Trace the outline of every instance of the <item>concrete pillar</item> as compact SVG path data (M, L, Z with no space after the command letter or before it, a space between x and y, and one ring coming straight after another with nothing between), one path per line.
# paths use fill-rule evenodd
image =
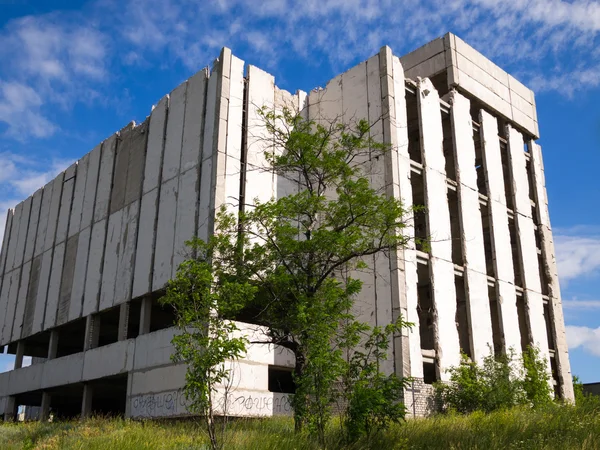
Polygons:
M13 396L8 396L6 399L6 404L4 417L4 421L16 421L17 419L17 409L18 405L16 403L16 398Z
M548 280L549 303L551 327L555 342L555 358L560 394L563 399L574 400L574 395L566 335L559 281L552 233L549 215L541 147L533 141L529 141L528 144L532 167L532 174L534 178L534 194L538 226L541 240L543 268Z
M42 394L42 398L39 416L39 420L43 422L48 421L49 417L50 406L51 400L51 396L48 392L44 391Z
M139 335L146 334L150 332L151 315L152 305L152 297L144 297L141 302L140 320L139 327Z
M463 251L465 267L467 314L468 312L470 341L473 360L479 362L490 353L490 348L493 348L493 339L490 306L488 294L487 275L484 247L483 228L480 219L480 208L475 165L475 147L473 137L472 119L470 113L470 103L468 99L457 92L453 90L450 95L450 101L452 105L451 114L454 148L454 155L456 163L458 200L461 234L460 238Z
M20 369L22 366L25 348L25 342L20 340L17 344L17 346L15 358L14 369Z
M93 388L90 384L84 384L81 414L81 420L85 419L91 416L92 410Z
M129 311L129 301L120 305L119 321L118 336L118 341L126 340L127 338L128 327Z
M59 334L58 330L52 330L50 336L50 338L48 350L48 355L47 359L50 360L56 358L58 345Z
M526 166L523 135L510 126L506 126L506 133L508 140L508 148L515 209L514 213L518 247L519 251L521 271L525 293L527 319L530 335L529 342L539 348L542 357L546 359L548 364L548 371L550 371L550 363L542 294L537 250L529 188L529 179Z
M428 78L419 80L417 93L421 138L421 149L425 187L425 198L427 210L427 223L430 240L430 251L429 268L432 288L434 312L434 332L439 374L441 381L449 381L450 374L447 370L452 366L457 366L460 362L460 348L458 332L455 320L457 306L454 270L452 258L452 241L444 156L443 151L443 133L439 94Z
M502 339L505 352L512 348L518 357L521 352L521 340L516 302L516 292L514 282L514 271L511 246L506 199L498 133L498 120L484 110L480 110L481 135L483 159L488 195L488 206L490 214L490 222L495 275L497 280L496 286L502 331Z
M88 315L86 319L86 325L84 347L84 351L86 351L97 347L98 346L100 330L100 322L101 320L99 315Z

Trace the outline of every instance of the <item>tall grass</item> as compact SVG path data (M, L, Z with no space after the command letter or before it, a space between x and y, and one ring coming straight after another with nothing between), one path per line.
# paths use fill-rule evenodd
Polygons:
M335 422L327 432L327 449L486 449L600 449L600 402L576 407L553 405L537 410L521 408L484 414L477 412L466 416L458 415L442 415L424 419L411 420L395 427L368 442L363 440L347 446ZM174 449L179 450L208 449L207 440L201 426L193 422L132 421L119 419L95 418L82 422L6 424L0 426L0 448L4 450L23 449L71 450L78 449L102 450L111 449L129 450L148 449ZM292 420L285 418L270 418L261 420L238 420L231 422L227 435L225 448L247 450L310 450L319 448L317 444L307 436L294 434Z

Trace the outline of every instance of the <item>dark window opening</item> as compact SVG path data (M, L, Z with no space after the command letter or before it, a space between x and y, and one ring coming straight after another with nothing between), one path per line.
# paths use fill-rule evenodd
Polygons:
M500 144L500 149L502 166L502 170L504 182L505 194L506 200L506 204L509 209L514 209L514 205L513 192L511 180L511 172L509 162L509 157L507 144L501 141Z
M407 92L406 97L408 140L408 150L410 159L419 163L422 163L421 152L421 139L418 108L416 95Z
M456 165L454 147L454 139L450 115L442 112L443 145L443 151L445 159L445 165L446 177L456 181Z
M541 291L542 295L549 295L549 281L544 260L541 254L538 254L538 264L540 279L541 287Z
M488 196L485 174L482 145L481 132L479 129L473 129L473 137L475 149L475 166L477 178L477 184L478 192L483 195Z
M435 349L434 330L434 311L431 284L429 278L429 270L427 265L417 264L418 282L417 288L418 300L417 310L419 318L419 326L421 345L421 349L427 350L431 350Z
M97 346L99 347L112 344L118 341L120 314L120 306L118 306L101 312L94 317L95 324L94 325L99 327L98 336L98 342Z
M92 404L91 411L92 415L113 416L125 416L127 392L127 376L119 375L118 376L103 378L90 383L92 399ZM168 399L164 398L166 404ZM165 395L172 395L170 394L162 394Z
M269 366L268 369L268 389L270 392L281 393L294 394L296 390L296 386L293 377L292 369Z
M548 343L548 348L551 350L556 350L554 335L552 331L552 324L549 304L544 303L543 310L545 325Z
M453 263L460 266L464 266L464 261L462 244L461 233L461 222L460 218L458 196L456 191L448 190L448 196L450 219L452 246L452 259Z
M424 243L427 239L427 233L425 203L424 182L422 174L418 174L414 172L411 172L411 180L413 203L413 205L420 208L414 212L414 235L416 242L416 249L422 251L424 247Z
M462 352L470 358L472 358L472 351L469 321L464 277L455 276L455 283L457 307L455 317L455 321L459 338L459 344Z
M491 317L493 340L493 344L494 354L499 355L503 352L503 346L502 329L500 317L501 317L500 312L497 293L496 288L488 285L488 293Z
M480 205L481 216L483 233L484 249L486 265L486 272L488 276L495 277L494 264L494 255L492 243L492 232L491 228L490 219L489 209L487 205Z
M156 331L174 326L176 321L176 314L175 310L173 306L168 304L162 305L159 301L160 296L157 296L152 299L151 313L150 328L150 332Z
M138 298L129 302L129 307L127 329L127 339L135 338L139 335L139 331L141 315L141 311L142 299Z
M516 228L515 221L514 219L509 218L508 222L510 235L512 258L513 262L514 274L514 282L516 286L523 287L523 283L521 265L520 251Z
M436 366L434 362L424 361L423 364L423 372L424 378L423 380L425 384L432 384L438 381Z
M558 376L558 369L557 364L556 357L551 355L550 359L550 363L551 375L554 382L554 395L556 399L557 399L561 398L560 387L560 380Z
M526 351L530 344L530 334L529 329L526 309L525 300L523 295L518 295L516 299L517 311L521 341L521 350Z
M527 157L526 162L526 172L528 180L529 193L529 197L531 201L536 202L535 193L535 186L532 167L531 159Z
M86 326L86 319L84 318L66 324L58 328L57 327L58 335L57 352L56 356L57 358L81 352L84 350L84 346Z

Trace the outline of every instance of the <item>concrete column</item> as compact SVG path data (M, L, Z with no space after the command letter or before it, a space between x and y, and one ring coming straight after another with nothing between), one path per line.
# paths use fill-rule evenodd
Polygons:
M450 95L450 101L452 105L451 116L458 187L457 187L462 246L465 264L466 295L470 340L473 360L479 362L490 353L490 348L493 348L493 338L490 307L489 302L482 222L478 219L480 215L479 195L477 185L477 175L475 167L475 150L469 100L454 90Z
M22 366L25 348L25 342L20 340L17 344L17 346L15 358L14 369L20 369Z
M544 313L539 266L529 189L529 182L525 157L523 135L510 126L506 126L506 133L508 140L508 148L515 209L514 213L518 244L521 270L525 292L527 320L530 334L528 341L539 348L542 357L546 358L550 372L550 364L548 348L548 343Z
M460 348L458 332L455 320L456 312L456 291L454 279L454 265L452 259L452 241L444 157L443 150L443 133L441 113L438 93L429 79L419 79L417 96L421 134L421 149L425 187L428 233L430 237L430 256L429 265L434 311L434 334L440 380L449 381L449 368L460 364Z
M47 359L50 360L56 358L58 345L59 334L58 330L52 330L50 336L50 340L48 350L48 355Z
M549 303L551 327L555 343L555 358L560 394L563 399L573 400L574 396L568 349L560 289L553 238L548 210L548 206L541 147L533 141L529 141L528 146L531 157L532 171L534 182L536 209L538 228L541 238L543 269L546 274L548 281Z
M10 422L11 421L16 421L17 419L17 409L18 405L16 403L16 398L13 396L8 396L6 399L6 404L4 417L4 421Z
M51 400L51 396L48 392L44 391L42 394L42 398L39 416L39 420L43 422L48 421L49 417L49 413Z
M152 305L152 297L144 297L141 302L140 320L139 329L139 335L146 334L150 332L151 315Z
M86 319L86 326L84 346L84 351L86 351L97 347L98 346L100 330L100 322L101 320L99 315L88 315Z
M93 387L88 384L84 384L82 404L81 415L81 420L85 419L91 416L92 410Z
M514 282L514 272L504 183L497 119L485 111L480 109L481 136L483 159L488 195L488 206L490 213L490 222L495 275L497 280L496 286L502 331L502 339L505 352L512 347L518 357L521 352L521 340L516 302L516 292Z
M127 338L128 327L129 309L129 301L120 305L119 323L118 336L118 341L126 340Z

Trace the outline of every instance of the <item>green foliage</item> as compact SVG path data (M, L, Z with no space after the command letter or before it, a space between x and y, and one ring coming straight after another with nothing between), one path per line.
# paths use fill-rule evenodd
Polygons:
M222 448L223 442L219 440L216 423L214 417L215 412L226 412L227 402L226 392L231 375L231 368L226 362L238 359L244 355L246 350L246 338L234 335L238 327L226 318L240 309L246 298L254 296L256 292L256 287L242 282L229 280L221 266L212 264L211 259L213 248L216 243L216 238L207 244L196 239L188 243L196 257L183 262L178 269L176 278L168 282L166 293L161 302L172 306L176 314L176 325L180 332L172 340L175 350L172 356L173 362L184 362L188 365L184 393L188 401L188 410L204 417L213 448ZM218 386L225 387L225 398L218 394Z
M349 440L353 442L364 436L370 441L374 434L387 429L393 423L398 423L405 418L406 410L405 406L400 400L403 395L403 391L409 384L409 380L399 378L395 375L386 375L381 372L380 367L381 363L387 359L390 340L393 335L412 325L399 318L396 322L383 327L374 327L371 331L362 347L354 350L349 362L347 375L344 379L347 408L344 420L344 426ZM356 347L358 334L368 329L367 325L353 324L344 337L346 344L350 344L352 348Z
M507 409L520 405L527 405L536 408L544 405L548 405L551 401L551 394L547 364L541 357L538 349L530 347L523 353L521 358L515 359L515 352L511 349L508 354L492 355L485 357L481 366L471 361L463 354L460 366L450 368L450 383L446 384L441 382L435 384L436 393L441 403L445 409L462 413L468 413L476 411L490 412L503 409Z

